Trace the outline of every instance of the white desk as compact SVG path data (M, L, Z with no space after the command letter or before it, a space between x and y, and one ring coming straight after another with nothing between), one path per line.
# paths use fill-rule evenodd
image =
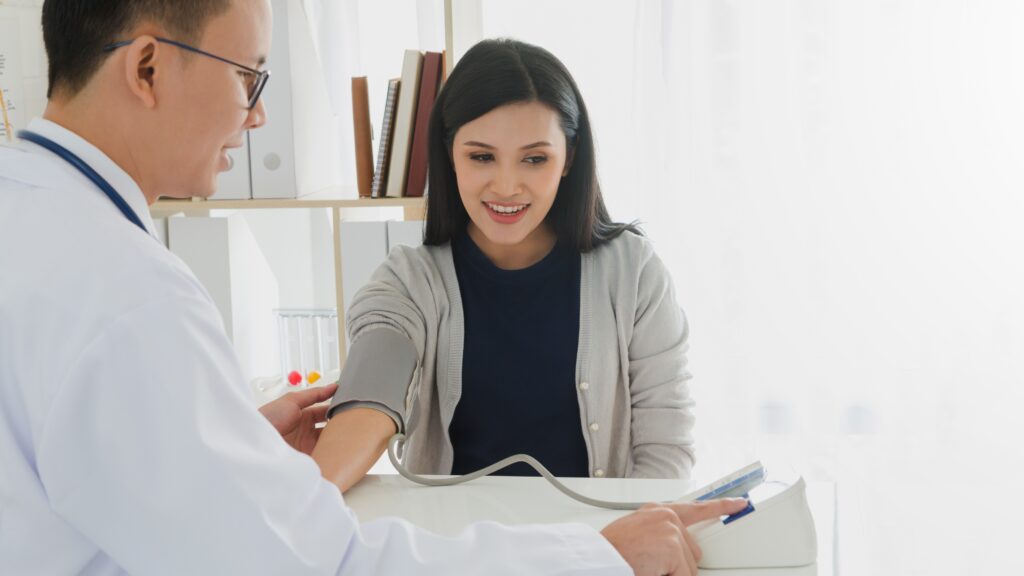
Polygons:
M580 522L599 529L626 513L590 507L567 498L540 477L486 477L467 484L450 487L425 487L412 483L397 475L369 475L345 494L345 500L363 522L394 515L440 535L454 536L473 521L490 520L508 524ZM807 492L818 535L818 564L797 569L743 570L705 570L700 573L711 576L834 576L835 510L835 484L810 481ZM695 488L690 482L674 480L567 478L563 482L574 490L597 498L626 501L658 501L675 499Z

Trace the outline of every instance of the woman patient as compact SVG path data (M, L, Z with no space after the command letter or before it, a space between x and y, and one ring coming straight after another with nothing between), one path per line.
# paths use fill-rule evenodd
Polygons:
M415 473L465 474L517 453L531 454L557 476L687 478L693 465L692 408L686 368L687 326L667 270L636 226L612 222L603 202L596 169L594 138L581 93L564 65L545 49L513 40L488 40L475 45L460 61L439 94L429 121L429 195L423 247L396 247L355 298L347 314L351 348L327 424L313 453L325 477L345 491L361 479L384 451L389 437L400 431L408 435L403 463ZM514 464L504 474L537 474L524 464Z

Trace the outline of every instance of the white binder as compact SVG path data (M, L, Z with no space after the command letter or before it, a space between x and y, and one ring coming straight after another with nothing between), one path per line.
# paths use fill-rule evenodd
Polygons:
M273 0L273 42L266 66L272 73L262 96L267 112L266 125L250 133L250 151L253 198L293 198L341 185L340 143L336 120L332 111L319 57L315 48L308 18L302 0Z

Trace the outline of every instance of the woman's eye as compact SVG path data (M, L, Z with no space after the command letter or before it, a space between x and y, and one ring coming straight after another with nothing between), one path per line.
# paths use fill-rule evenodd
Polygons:
M488 153L482 153L480 154L471 154L470 156L471 160L483 163L493 161L493 155Z
M547 161L547 157L543 156L530 156L523 160L529 164L541 164Z

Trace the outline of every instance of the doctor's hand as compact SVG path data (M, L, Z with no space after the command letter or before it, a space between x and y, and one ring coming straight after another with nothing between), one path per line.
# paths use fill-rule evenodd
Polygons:
M320 429L314 427L319 423L324 422L329 405L323 404L317 405L332 397L337 389L337 383L289 393L260 407L259 410L282 436L286 442L299 452L310 455L320 436Z
M600 532L613 545L637 576L696 576L701 550L686 527L701 521L739 512L748 504L742 497L698 502L690 502L667 505L650 504L610 524Z

